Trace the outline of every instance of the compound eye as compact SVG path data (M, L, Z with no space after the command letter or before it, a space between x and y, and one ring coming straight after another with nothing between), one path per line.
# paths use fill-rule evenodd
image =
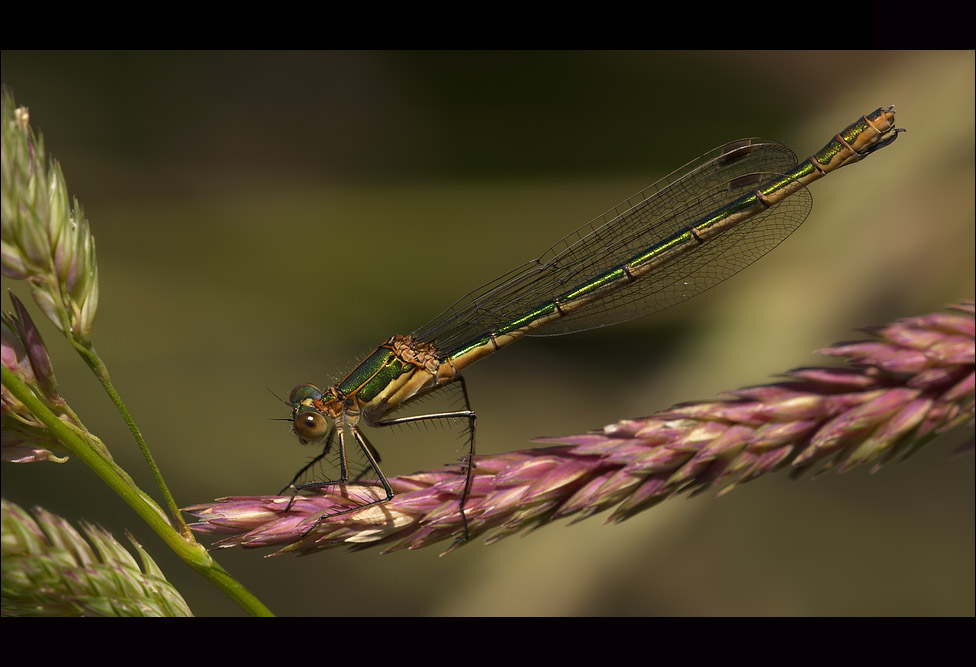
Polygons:
M304 412L296 415L293 419L293 427L295 432L303 443L320 440L325 437L328 430L328 424L326 419L320 414L316 412Z
M314 385L308 384L300 384L291 391L288 402L291 405L297 405L308 399L318 400L322 398L322 393L320 389Z

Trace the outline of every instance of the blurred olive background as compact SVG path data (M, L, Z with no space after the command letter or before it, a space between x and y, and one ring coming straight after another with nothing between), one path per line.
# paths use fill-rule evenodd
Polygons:
M905 133L889 148L812 186L816 207L800 231L748 270L692 301L642 321L573 336L527 340L465 372L479 420L480 453L530 448L532 437L575 433L769 378L792 367L822 363L813 350L858 335L854 328L927 312L974 295L974 52L703 52L2 53L2 79L30 115L89 217L98 245L101 299L93 338L182 506L226 495L274 493L309 455L290 434L281 397L300 381L328 385L388 335L414 330L475 286L542 252L548 245L639 189L715 146L746 135L777 139L805 158L861 114L895 103ZM376 551L265 559L263 551L218 551L220 562L280 615L965 615L974 614L974 457L953 453L971 429L942 438L904 463L792 482L783 471L723 495L672 500L621 525L606 526L599 517L571 526L564 522L487 547L480 540L443 559L435 548L383 556ZM16 502L99 523L120 537L127 528L143 542L198 615L235 615L241 611L181 563L78 461L62 465L3 465L3 495ZM44 320L62 393L146 490L154 486L130 437L85 366ZM391 477L454 460L459 442L449 428L371 432ZM3 283L29 302L23 284Z

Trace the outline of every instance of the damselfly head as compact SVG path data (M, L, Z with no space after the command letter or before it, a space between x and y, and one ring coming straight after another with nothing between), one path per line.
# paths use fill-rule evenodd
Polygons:
M313 408L305 407L296 408L293 420L293 429L302 444L312 444L321 441L327 434L329 427L327 419Z
M310 384L300 384L293 388L289 395L288 404L294 407L301 404L310 405L312 401L320 400L322 397L322 391L314 385Z
M297 386L290 392L288 404L293 408L292 419L293 430L303 444L308 444L320 441L328 433L329 425L326 417L321 414L314 403L322 399L322 391L317 387L310 384L302 384Z

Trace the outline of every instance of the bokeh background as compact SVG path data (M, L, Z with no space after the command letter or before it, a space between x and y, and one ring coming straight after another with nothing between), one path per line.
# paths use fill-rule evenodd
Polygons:
M63 166L70 192L81 200L97 238L101 295L94 339L181 505L228 495L275 493L305 460L277 399L300 381L328 385L388 335L414 330L469 290L543 251L550 243L694 157L731 139L757 135L784 142L804 158L863 113L894 103L907 133L885 150L814 185L814 212L788 241L737 277L684 304L642 321L573 336L527 340L465 372L479 420L479 450L484 453L526 448L532 437L574 433L761 381L792 367L822 363L813 350L856 335L856 327L927 312L974 295L974 52L529 52L3 53L1 75ZM220 562L280 615L970 615L974 614L974 457L953 453L971 430L939 440L905 463L793 481L779 472L727 494L669 501L621 525L604 525L600 516L570 527L564 522L490 546L475 542L444 559L433 549L387 555L334 551L303 558L263 558L265 551L219 551ZM242 613L188 568L78 461L62 465L2 466L4 497L101 524L118 536L132 529L200 616ZM145 489L153 485L127 432L87 369L46 322L41 322L65 397ZM458 442L448 429L373 433L390 476L454 461ZM25 286L4 279L4 284L29 301Z

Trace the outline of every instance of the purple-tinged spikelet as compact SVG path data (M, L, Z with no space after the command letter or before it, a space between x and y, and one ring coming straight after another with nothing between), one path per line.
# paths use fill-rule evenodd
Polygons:
M475 458L471 488L465 507L470 538L486 534L488 543L525 529L571 515L575 521L614 507L609 520L620 521L679 493L712 489L723 493L760 475L787 467L798 475L814 466L844 470L869 462L875 469L895 456L906 457L947 428L974 419L974 304L969 302L953 307L953 312L903 319L886 326L869 329L871 340L839 344L820 352L848 360L846 368L803 368L790 371L782 382L732 391L729 398L682 404L642 419L625 420L591 433L538 440L558 445ZM216 544L221 547L282 547L276 553L306 554L343 544L356 549L382 545L388 550L414 549L457 538L463 529L458 507L465 477L459 465L390 479L395 495L391 501L344 514L322 517L382 497L376 487L352 484L311 490L290 505L287 496L231 497L185 509L202 520L192 527L198 532L228 535Z

